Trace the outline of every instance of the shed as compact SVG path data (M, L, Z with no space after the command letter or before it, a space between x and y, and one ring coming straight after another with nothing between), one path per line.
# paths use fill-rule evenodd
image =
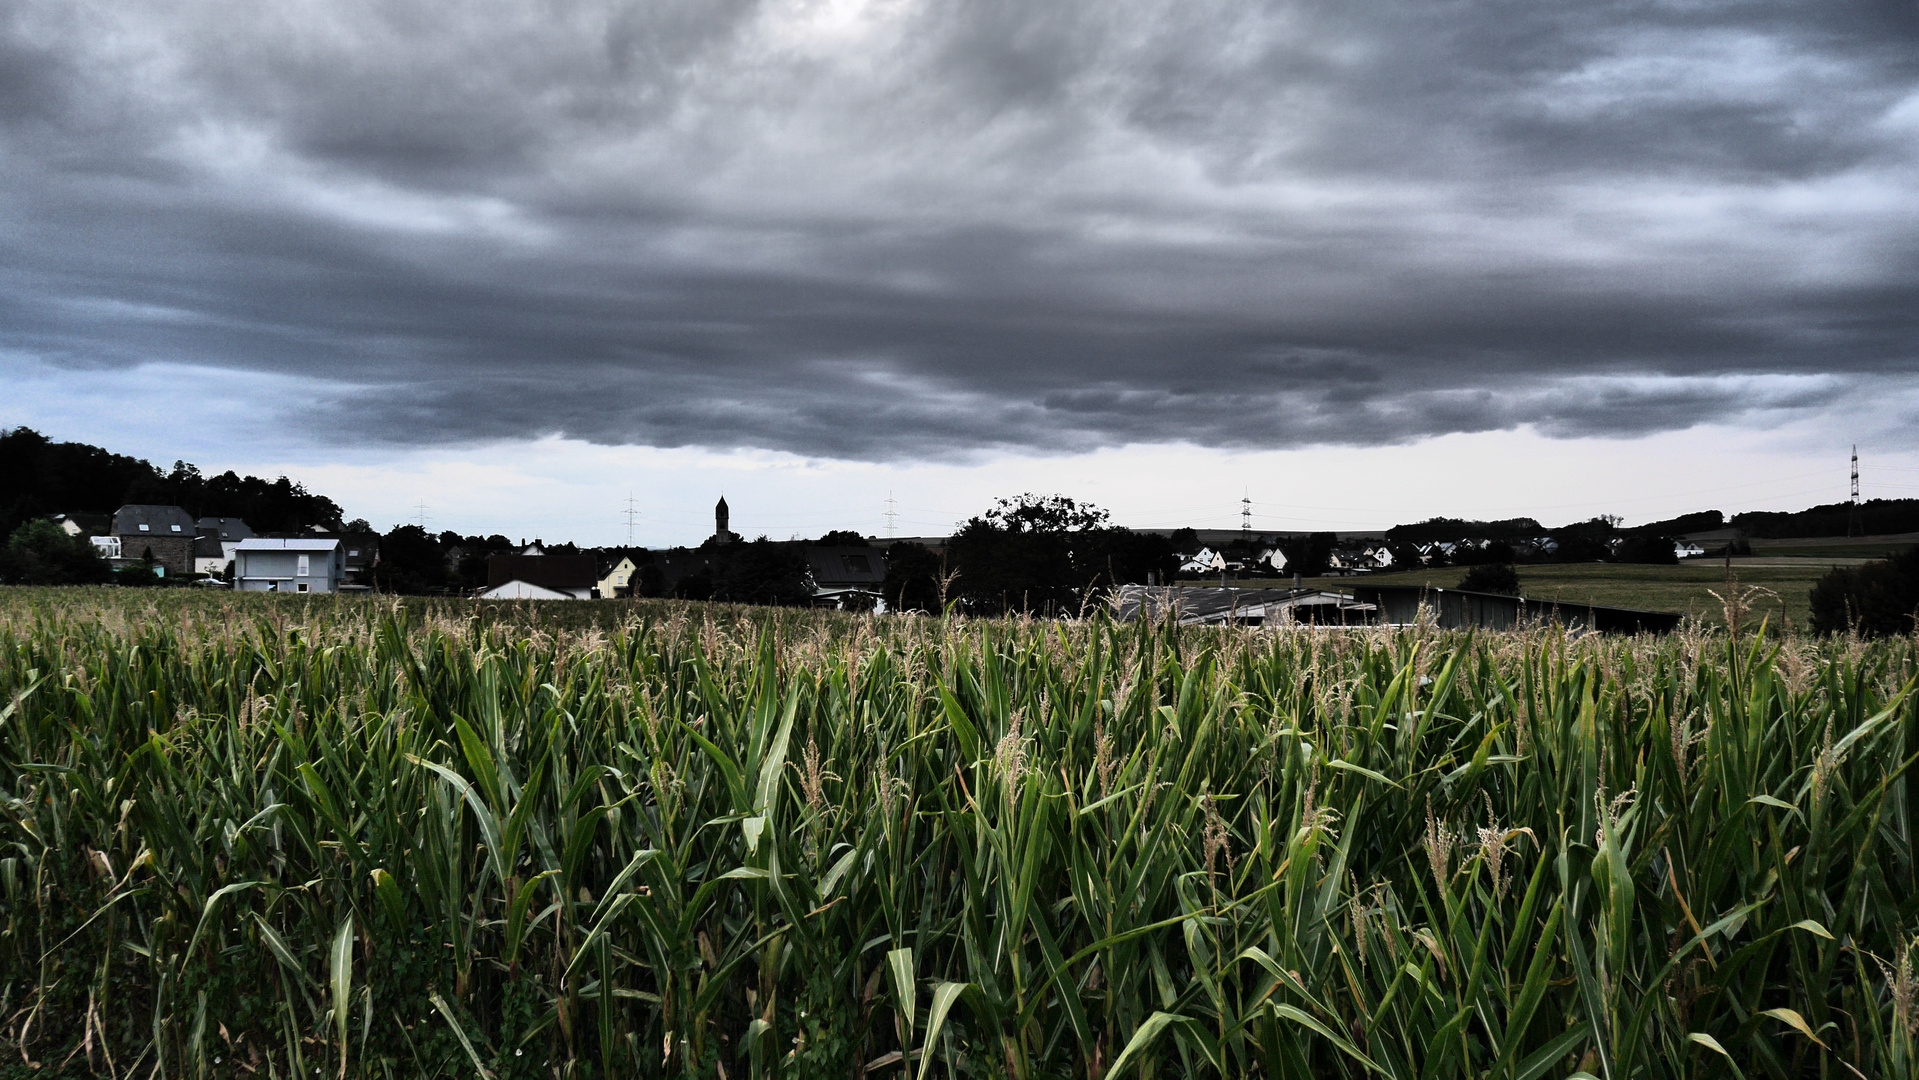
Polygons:
M1454 589L1445 589L1414 585L1360 585L1354 588L1354 598L1377 606L1381 623L1406 626L1418 620L1422 605L1428 609L1439 627L1447 629L1476 628L1507 630L1556 622L1568 629L1615 633L1668 632L1677 628L1682 616L1676 613L1637 610Z
M488 565L488 592L514 582L519 582L562 594L575 599L589 599L593 597L599 577L595 558L590 555L517 554L491 556Z
M581 598L569 593L515 579L486 590L480 593L477 598L491 600L571 600Z
M1343 593L1301 589L1241 589L1218 587L1123 585L1113 597L1116 618L1125 622L1144 616L1152 620L1173 616L1180 625L1360 625L1372 622L1375 608Z

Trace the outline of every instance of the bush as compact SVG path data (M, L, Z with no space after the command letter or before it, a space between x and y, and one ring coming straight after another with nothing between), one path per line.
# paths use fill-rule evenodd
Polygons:
M1810 598L1812 626L1815 633L1828 634L1854 630L1866 636L1902 635L1912 631L1919 602L1919 548L1913 548L1886 560L1848 568L1835 567L1812 588Z
M1519 595L1519 583L1514 566L1510 563L1478 565L1472 568L1461 581L1459 588L1464 590L1511 595Z

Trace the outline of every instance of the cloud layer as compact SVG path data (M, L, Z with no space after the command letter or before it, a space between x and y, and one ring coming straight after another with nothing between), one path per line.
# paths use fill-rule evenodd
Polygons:
M1551 434L1632 436L1713 421L1761 425L1831 407L1862 379L1911 376L1919 356L1919 8L1869 3L1360 4L1123 0L938 4L908 0L660 0L654 3L356 0L19 0L0 29L0 350L71 368L183 363L320 380L312 398L263 402L314 433L419 445L560 434L602 443L766 448L841 458L935 457L998 449L1048 452L1171 440L1234 448L1377 443L1530 424Z

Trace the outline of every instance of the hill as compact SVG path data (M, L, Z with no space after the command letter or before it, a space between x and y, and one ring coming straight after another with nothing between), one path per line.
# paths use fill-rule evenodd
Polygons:
M0 537L10 535L24 519L55 513L110 513L126 503L177 504L196 516L237 516L261 533L292 532L315 526L338 528L345 514L335 501L283 476L273 480L228 471L207 478L192 464L179 460L166 472L148 462L85 443L53 441L29 427L0 430Z

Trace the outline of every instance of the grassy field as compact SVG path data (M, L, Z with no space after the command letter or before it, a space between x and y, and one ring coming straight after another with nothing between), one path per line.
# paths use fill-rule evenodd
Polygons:
M1907 550L1919 541L1919 534L1907 533L1865 537L1828 537L1772 539L1754 539L1749 542L1754 556L1784 556L1809 558L1842 557L1876 559Z
M1723 597L1728 595L1727 570L1723 563L1698 563L1669 566L1592 563L1523 565L1516 567L1523 595L1536 598L1696 615L1710 622L1724 625ZM1831 568L1828 563L1809 560L1800 565L1734 565L1734 579L1741 590L1764 590L1750 593L1751 618L1769 617L1775 627L1805 627L1809 617L1809 595L1812 585ZM1305 579L1306 587L1349 591L1357 581L1456 587L1468 569L1455 567L1349 577ZM1291 579L1239 581L1243 587L1286 587Z
M1725 635L1698 626L1660 638L1252 629L853 617L671 603L508 605L77 590L0 590L0 1077L949 1077L1618 1078L1916 1076L1918 894L1909 770L1919 758L1915 643Z

